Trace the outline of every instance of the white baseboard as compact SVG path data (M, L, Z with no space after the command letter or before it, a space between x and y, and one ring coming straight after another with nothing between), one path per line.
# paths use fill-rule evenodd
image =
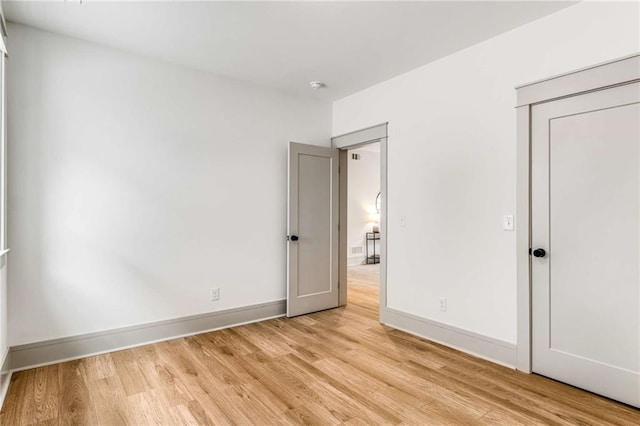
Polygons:
M198 315L105 331L39 342L12 347L9 356L9 368L12 372L115 351L172 339L274 318L284 316L286 312L286 300L280 300L254 305Z
M381 310L381 323L406 332L444 345L511 368L515 368L517 357L517 345L455 327L413 315L387 307Z

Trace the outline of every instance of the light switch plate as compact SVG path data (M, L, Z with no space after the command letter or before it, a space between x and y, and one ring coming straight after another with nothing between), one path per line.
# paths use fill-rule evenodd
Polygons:
M503 220L503 226L504 230L511 231L515 230L514 229L514 216L512 215L504 215Z
M400 215L400 227L402 228L406 228L406 216L402 215L401 217Z

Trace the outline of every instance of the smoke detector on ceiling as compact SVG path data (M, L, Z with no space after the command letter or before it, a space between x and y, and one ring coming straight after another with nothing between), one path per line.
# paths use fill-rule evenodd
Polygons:
M321 89L326 87L326 84L320 81L311 81L309 84L312 89L317 90Z

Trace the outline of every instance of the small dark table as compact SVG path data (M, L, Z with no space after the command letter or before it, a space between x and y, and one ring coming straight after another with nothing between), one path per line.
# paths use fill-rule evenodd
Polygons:
M376 253L376 241L380 240L380 232L368 232L365 234L366 238L365 246L366 252L366 264L376 264L380 262L380 255ZM372 255L369 255L369 242L372 242L372 248L373 250Z

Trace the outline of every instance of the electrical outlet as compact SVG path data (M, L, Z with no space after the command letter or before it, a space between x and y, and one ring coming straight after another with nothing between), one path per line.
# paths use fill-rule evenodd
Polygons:
M446 312L447 309L446 298L442 297L440 298L439 299L439 305L440 311Z
M401 215L403 216L400 216L400 227L402 228L406 228L407 224L406 216L405 215Z
M220 289L218 288L212 288L210 291L210 295L211 301L216 301L220 299Z

